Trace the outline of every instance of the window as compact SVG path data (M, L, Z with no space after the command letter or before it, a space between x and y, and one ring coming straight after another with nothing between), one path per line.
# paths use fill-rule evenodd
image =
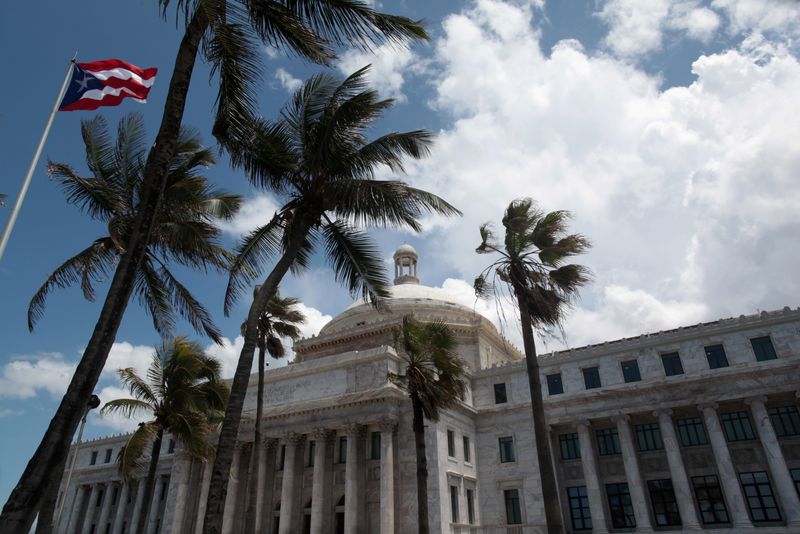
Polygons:
M104 463L110 463L111 461L113 449L109 448L110 449L106 449Z
M577 459L581 457L580 452L578 433L569 433L559 435L559 440L562 460L566 460Z
M176 444L176 442L172 439L169 440L168 449L168 454L170 454L174 453Z
M98 453L98 451L92 451L91 454L90 461L90 465L96 465Z
M454 485L450 485L450 495L451 513L452 523L459 523L458 493L458 487Z
M286 445L282 444L276 456L276 470L283 470L284 468L285 459Z
M692 477L692 482L699 509L701 513L701 519L704 524L717 524L730 522L723 496L717 477L713 475Z
M764 361L777 359L777 355L771 340L770 336L760 337L751 339L751 344L757 361Z
M627 483L615 483L613 484L607 484L606 488L613 527L620 528L635 527L636 525L634 512Z
M455 434L453 430L447 430L447 448L449 457L456 457L455 446Z
M747 412L742 411L719 414L727 440L731 442L755 439L755 435L751 426Z
M471 453L470 438L467 436L463 436L463 446L464 462L471 462Z
M495 404L502 404L507 402L507 398L506 385L505 383L497 383L499 384L494 384L494 388Z
M786 406L782 407L777 407L769 408L768 410L775 432L778 437L795 436L800 434L800 415L796 406Z
M621 450L618 436L618 432L616 428L607 428L605 429L598 429L596 432L596 436L598 448L598 454L602 456L605 455L621 454Z
M114 485L113 487L111 505L116 505L118 498L119 491L119 487L118 485Z
M601 383L598 367L583 368L583 378L584 376L585 389L589 390L590 389L600 388L602 384Z
M567 490L572 526L573 530L592 530L592 523L586 486L576 486L574 487L568 487Z
M638 445L640 451L650 451L663 449L663 446L660 428L658 423L639 424L635 427Z
M651 480L647 482L653 509L653 514L657 526L674 526L681 525L681 520L675 495L671 479L661 479L659 480Z
M671 352L673 353L662 354L661 357L665 373L665 376L672 376L685 374L684 372L679 354L676 352Z
M560 372L555 374L551 374L546 376L547 382L549 395L556 395L561 394L564 392L562 380Z
M506 512L506 523L510 525L518 524L522 524L522 519L520 501L518 489L508 489L504 491L504 497Z
M346 463L347 459L347 437L341 436L339 439L339 463L342 464Z
M727 359L723 346L720 344L705 347L705 351L708 361L710 369L714 369L726 367L729 365Z
M380 432L371 432L371 459L376 460L381 460L381 451L382 443L381 441L382 437Z
M165 479L162 483L161 493L160 500L164 501L167 495L168 489L168 483ZM158 532L158 529L156 529L156 532Z
M630 360L621 362L621 366L623 374L624 380L627 383L640 381L641 377L637 360Z
M515 462L515 453L513 439L512 437L499 437L500 461L502 463Z
M781 517L766 471L740 473L739 475L753 522L781 521Z
M678 431L682 445L687 447L690 446L703 445L707 444L707 439L702 420L700 417L690 417L690 418L677 419L677 425Z
M474 524L475 522L474 493L474 489L466 489L466 497L468 517L468 524Z
M790 475L793 481L798 494L800 494L800 468L793 468L795 469L790 469Z
M315 462L315 454L316 444L314 440L308 442L306 466L313 467Z

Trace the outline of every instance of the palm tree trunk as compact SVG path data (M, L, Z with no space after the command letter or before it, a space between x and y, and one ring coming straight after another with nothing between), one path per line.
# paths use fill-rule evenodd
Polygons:
M417 469L416 473L417 481L418 530L419 534L429 534L428 503L427 481L428 475L426 449L424 431L424 417L421 405L414 395L412 395L413 427L415 442Z
M548 534L563 534L564 530L558 494L558 489L555 476L544 411L539 369L531 319L526 311L527 307L520 291L515 290L520 313L527 371L530 391L536 449L541 481L546 524Z
M203 530L203 534L220 534L233 454L241 420L241 415L249 381L255 350L257 345L258 319L269 300L276 292L281 281L293 263L313 222L306 218L292 225L293 229L283 254L259 290L249 311L245 328L245 338L231 387L225 415L221 430L211 478Z
M208 26L208 21L203 11L198 9L189 23L178 50L159 132L146 162L143 187L140 193L140 207L126 251L121 256L100 314L91 337L67 390L44 436L0 514L0 534L11 534L28 531L34 519L42 497L47 491L48 484L60 484L58 466L62 464L69 450L69 443L83 415L87 399L91 395L103 369L134 287L139 266L146 251L151 231L164 189L168 166L174 155L195 60L200 42Z
M54 527L53 523L54 519L54 514L57 502L61 477L58 475L58 482L52 482L48 484L45 496L43 498L38 512L36 529L35 534L51 534ZM67 460L67 456L65 455L60 469L55 472L62 474L66 465ZM64 494L61 498L65 499L69 488L65 488Z
M246 524L245 533L255 533L256 521L256 507L264 504L257 501L259 482L258 478L260 461L262 456L261 440L262 430L263 401L264 389L265 359L265 348L259 346L258 363L258 384L257 395L256 418L254 428L254 444L249 467L247 499L246 518Z
M144 490L143 500L137 527L135 534L144 534L146 529L149 512L155 485L155 478L157 466L159 459L163 436L163 429L158 431L158 433L153 443L150 462Z

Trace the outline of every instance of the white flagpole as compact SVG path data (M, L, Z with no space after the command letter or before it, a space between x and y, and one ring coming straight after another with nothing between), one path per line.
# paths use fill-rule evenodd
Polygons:
M55 116L66 91L71 77L76 57L73 57L69 64L68 70L47 122L44 130L23 183L19 194L5 228L4 232L0 241L0 258L1 260L9 239L12 230L18 216L40 156L47 138Z

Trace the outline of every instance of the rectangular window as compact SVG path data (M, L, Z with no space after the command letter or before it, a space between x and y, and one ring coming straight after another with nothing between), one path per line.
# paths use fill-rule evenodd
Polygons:
M515 452L514 448L513 437L500 437L499 439L500 459L501 463L515 462Z
M719 344L705 347L705 351L710 369L715 369L729 366L723 345Z
M775 432L778 437L783 437L800 435L800 415L796 406L771 407L768 410Z
M520 501L518 489L508 489L504 491L504 499L506 511L506 523L510 525L522 524L522 519Z
M381 460L381 451L382 443L381 441L382 437L380 432L371 432L371 459L376 460Z
M771 340L770 336L760 337L751 339L751 344L757 361L764 361L777 359L777 355Z
M276 456L276 470L283 470L285 461L286 445L282 444L280 447Z
M592 523L586 486L576 486L574 487L568 487L567 490L572 526L573 530L592 530Z
M474 495L474 489L466 489L466 496L468 516L468 524L475 524L475 518Z
M559 441L562 460L566 460L577 459L581 457L580 453L579 438L577 433L559 434Z
M598 367L583 368L583 378L584 376L585 389L589 390L590 389L601 388L601 383L600 376Z
M617 428L608 428L604 429L599 429L596 431L596 435L598 450L598 454L602 456L606 455L621 454L621 449L619 441Z
M635 427L638 445L640 451L646 451L659 450L663 449L662 438L660 428L658 423L648 423L646 424L640 424Z
M627 483L615 483L606 485L608 499L612 522L614 528L630 528L636 526L635 517Z
M796 490L800 496L800 468L792 468L794 469L790 469L790 475L794 483Z
M163 480L162 485L162 489L160 499L163 502L166 498L168 490L168 482ZM158 529L156 529L156 532L158 532Z
M97 497L95 506L98 507L102 504L103 498L105 492L103 490L99 490L97 494Z
M450 485L450 490L451 518L453 523L459 523L458 495L458 489L456 485Z
M506 385L505 383L494 384L494 390L495 404L502 404L507 402L507 398Z
M720 418L727 440L731 442L755 439L755 435L751 426L747 412L743 411L727 413L720 414Z
M471 451L470 438L467 436L463 436L463 446L464 462L471 462Z
M560 372L555 374L551 374L546 376L547 382L549 395L556 395L564 393L562 380Z
M687 447L690 446L703 445L707 444L707 439L702 420L700 417L690 417L690 418L677 419L677 424L678 432L682 445Z
M704 524L717 524L730 522L723 496L717 477L713 475L692 477L692 482L699 510L701 514L701 519Z
M170 454L174 453L176 444L176 442L172 439L169 440L168 449L168 454Z
M347 459L347 437L341 436L339 439L339 463L342 464L346 463Z
M98 451L92 451L91 454L90 461L90 465L96 465L98 453Z
M111 462L113 449L109 448L110 449L106 449L104 463L109 463Z
M674 526L681 525L681 520L675 495L671 479L660 479L658 480L650 480L647 482L652 505L653 513L657 526Z
M679 354L678 352L671 352L673 353L662 354L661 357L665 373L665 376L675 376L684 374L684 372Z
M316 444L314 440L308 442L307 454L306 465L308 467L313 467L315 460L315 454Z
M747 501L752 521L759 522L780 521L781 517L766 471L758 471L756 472L750 472L740 473L739 476Z
M637 360L630 360L621 362L621 366L623 374L624 380L627 383L640 381L641 377Z
M119 486L115 485L114 485L112 493L112 495L111 506L116 505L118 498L119 490Z
M456 456L455 447L455 432L452 430L447 430L447 444L448 456L453 458Z

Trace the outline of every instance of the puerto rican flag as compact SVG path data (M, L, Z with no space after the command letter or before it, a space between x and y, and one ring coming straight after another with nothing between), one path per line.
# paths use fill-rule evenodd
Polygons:
M146 103L146 98L155 80L157 69L153 68L143 69L117 59L109 59L100 61L84 63L74 63L72 76L65 95L59 107L59 111L87 110L93 110L103 106L116 106L125 98L131 98L142 103Z

